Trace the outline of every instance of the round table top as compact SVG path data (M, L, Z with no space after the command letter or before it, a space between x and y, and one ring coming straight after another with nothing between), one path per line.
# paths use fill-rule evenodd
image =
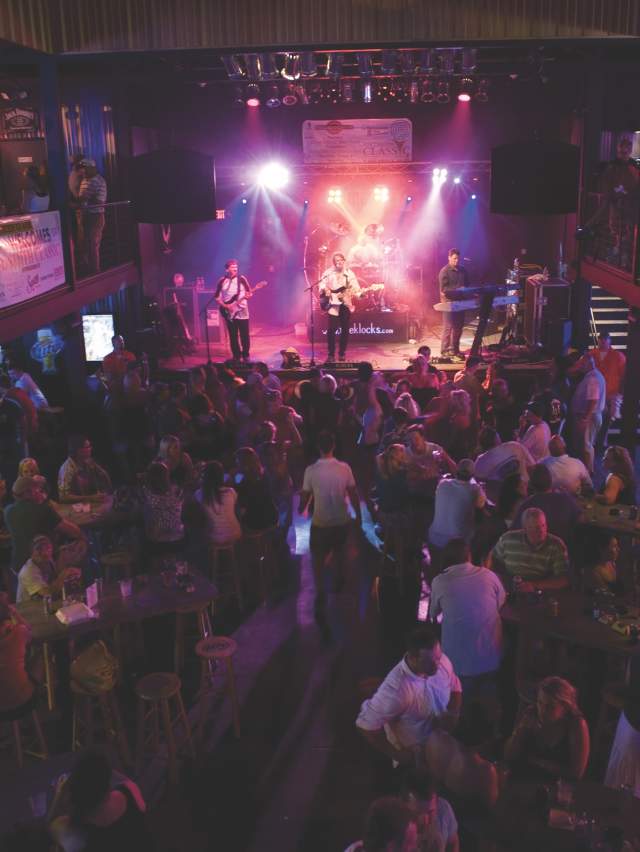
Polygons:
M504 606L501 612L502 619L534 634L559 640L571 645L597 649L609 654L628 656L640 650L640 645L613 629L609 624L605 624L593 618L591 614L595 598L572 590L563 590L551 594L558 602L558 615L552 615L548 596L539 603L530 603L525 601L510 601ZM629 616L636 616L638 625L640 621L638 608L627 605Z
M130 522L136 519L129 513L116 512L113 508L113 495L106 495L101 502L62 503L51 501L52 506L62 518L84 528L106 526Z

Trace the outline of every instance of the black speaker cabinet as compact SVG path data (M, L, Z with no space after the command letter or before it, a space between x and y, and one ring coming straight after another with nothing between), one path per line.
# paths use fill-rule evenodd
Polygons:
M550 319L543 321L542 328L542 344L549 353L553 355L561 355L566 354L571 342L572 334L572 324L571 320L565 319Z
M563 142L526 142L502 145L492 149L491 192L491 212L502 214L563 214L575 212L577 208L579 173L579 148Z
M134 218L139 222L160 224L183 223L214 220L216 208L215 166L213 157L199 152L176 148L170 148L132 157L129 180Z

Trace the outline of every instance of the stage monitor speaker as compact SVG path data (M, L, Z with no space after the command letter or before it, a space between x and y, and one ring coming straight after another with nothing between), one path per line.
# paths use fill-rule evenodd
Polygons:
M130 181L131 198L135 220L139 222L161 224L184 223L214 220L216 215L215 166L213 157L199 152L176 148L169 148L134 157L131 162Z
M571 342L572 334L572 324L571 320L563 319L549 319L542 325L542 343L545 349L552 355L561 355L566 354Z
M502 145L492 149L491 196L491 212L501 214L565 214L577 211L579 172L579 148L563 142L527 142Z

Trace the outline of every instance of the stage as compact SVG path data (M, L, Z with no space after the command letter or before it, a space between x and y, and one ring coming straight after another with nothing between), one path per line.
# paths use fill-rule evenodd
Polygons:
M350 340L347 355L348 362L370 361L376 370L391 371L402 371L408 366L410 359L416 356L419 346L430 345L434 357L440 353L441 324L437 321L432 324L423 323L421 338L411 342L366 342ZM309 367L312 351L306 335L296 337L294 327L280 328L251 321L251 362L261 361L267 364L270 369L279 370L282 363L281 351L292 346L299 353L304 369ZM168 371L183 370L208 362L206 344L198 343L194 354L159 359L159 367ZM211 362L220 363L231 357L227 343L210 343ZM470 349L478 319L474 318L465 326L461 342L462 352ZM326 340L320 335L315 347L315 363L322 366L326 359ZM486 346L499 340L499 333L485 335L484 342ZM442 364L442 370L457 372L460 368L460 364ZM356 322L366 323L367 313L356 315ZM336 370L341 366L336 364Z

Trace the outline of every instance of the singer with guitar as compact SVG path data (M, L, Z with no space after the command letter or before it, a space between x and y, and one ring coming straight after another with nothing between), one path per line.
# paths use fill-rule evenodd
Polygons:
M257 290L265 286L267 282L261 282L252 289L244 275L238 276L238 261L230 258L225 265L225 274L218 280L214 297L220 306L220 311L228 330L233 359L237 361L249 362L250 341L248 299L252 297Z

